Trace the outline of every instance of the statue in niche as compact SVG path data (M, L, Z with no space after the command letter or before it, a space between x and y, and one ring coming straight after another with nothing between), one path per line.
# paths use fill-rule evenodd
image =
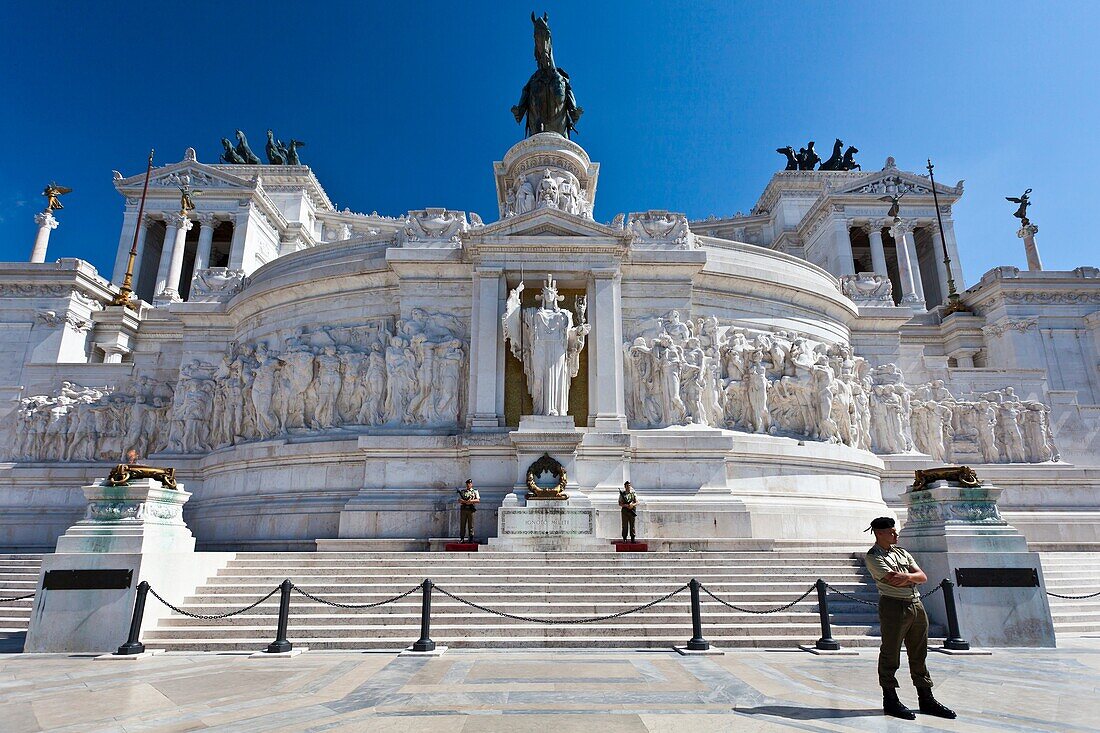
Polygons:
M1006 197L1006 200L1013 203L1019 204L1018 209L1014 212L1013 216L1021 220L1021 226L1028 226L1030 221L1027 215L1027 210L1030 204L1030 194L1033 189L1029 188L1019 197Z
M520 296L524 288L523 282L509 294L502 322L505 339L509 341L512 354L523 363L529 392L533 401L535 415L563 416L568 414L568 396L570 380L579 372L579 358L589 327L584 318L585 303L582 295L577 298L578 322L574 325L572 312L562 309L559 304L564 298L558 295L557 285L549 273L539 296L535 296L542 302L539 307L520 309Z
M534 53L538 68L524 87L518 104L512 107L512 112L518 124L526 117L526 137L545 132L554 132L568 138L576 128L576 124L583 113L583 108L577 106L568 74L556 65L553 57L552 42L547 13L538 19L532 11L531 17L534 27Z

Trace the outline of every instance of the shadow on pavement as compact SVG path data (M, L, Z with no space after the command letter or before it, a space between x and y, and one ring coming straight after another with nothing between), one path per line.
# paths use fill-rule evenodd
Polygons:
M881 708L861 709L836 709L773 705L748 708L735 708L733 712L749 715L769 715L797 720L833 719L876 716L880 718L883 714Z

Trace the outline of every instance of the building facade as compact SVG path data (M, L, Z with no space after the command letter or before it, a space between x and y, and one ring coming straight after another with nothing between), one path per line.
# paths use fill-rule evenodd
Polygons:
M902 508L901 495L916 469L963 462L1004 489L1001 511L1037 545L1100 542L1100 270L1084 266L1067 273L996 267L960 296L965 309L948 312L949 279L964 283L951 215L963 191L899 169L892 158L878 171L779 171L747 215L697 221L663 210L619 214L605 224L593 218L600 167L580 146L556 133L539 133L514 145L493 168L500 216L488 224L472 213L422 207L397 218L337 210L307 165L204 164L190 148L180 162L154 169L142 217L138 213L144 175L115 176L115 186L125 201L117 258L109 281L83 260L0 264L0 391L7 433L0 473L0 546L46 550L86 507L79 488L102 476L132 448L152 464L173 466L194 495L185 511L201 546L213 549L312 548L318 538L438 538L456 534L455 489L471 476L482 493L477 534L494 534L495 512L506 494L523 489L532 460L545 452L567 471L569 490L592 498L603 538L618 535L617 489L629 478L640 494L639 535L708 545L748 538L852 542L873 516ZM511 305L528 307L549 275L573 321L588 328L568 386L569 426L520 430L533 405L523 361L507 345L502 321ZM135 309L112 304L125 275L136 232ZM180 186L203 190L193 210L180 205Z

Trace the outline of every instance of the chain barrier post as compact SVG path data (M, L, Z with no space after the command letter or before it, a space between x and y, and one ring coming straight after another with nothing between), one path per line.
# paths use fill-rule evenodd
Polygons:
M954 583L948 578L944 578L941 584L943 592L948 625L948 636L945 640L943 648L953 650L969 650L970 646L967 641L961 638L954 595Z
M276 639L266 647L265 653L285 653L291 651L293 646L287 638L291 589L294 585L289 579L285 579L280 585L280 603Z
M815 644L815 649L826 651L835 651L841 648L839 642L832 638L827 599L827 585L825 581L819 578L816 582L816 587L818 599L821 633L821 637Z
M127 641L119 647L115 654L121 656L137 655L145 652L145 647L139 640L147 594L150 589L150 584L146 581L141 581L138 585L134 608Z
M693 651L704 651L710 649L710 644L702 635L700 591L700 583L693 577L688 584L690 595L690 600L692 620L692 631L693 635L687 644L687 649Z
M436 647L435 642L430 639L431 594L434 583L429 579L425 579L422 584L422 595L421 628L420 637L411 647L412 651L421 652L425 652L434 651Z

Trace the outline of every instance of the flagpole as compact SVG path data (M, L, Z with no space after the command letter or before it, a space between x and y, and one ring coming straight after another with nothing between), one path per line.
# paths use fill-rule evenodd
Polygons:
M137 254L137 244L143 221L144 210L155 150L151 149L149 155L137 220L127 266L123 282L118 293L112 302L112 305L121 305L137 310L132 300L133 288L133 270Z
M948 301L945 305L944 316L957 312L967 312L968 310L956 290L951 267L951 262L945 236L933 172L934 166L929 158L927 164L931 185L944 258L943 260L946 271L948 290Z

